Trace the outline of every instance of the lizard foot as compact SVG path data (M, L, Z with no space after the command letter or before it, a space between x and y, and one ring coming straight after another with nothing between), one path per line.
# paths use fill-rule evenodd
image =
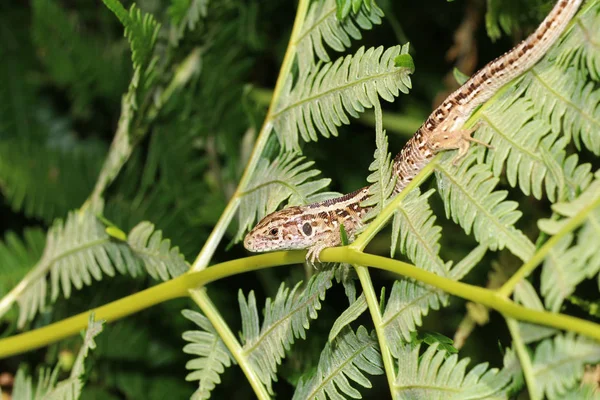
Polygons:
M455 130L444 135L440 135L432 139L432 147L437 151L458 149L458 152L456 156L453 160L453 165L457 165L459 161L465 157L469 148L470 148L471 143L476 143L491 149L494 148L487 143L474 138L471 135L481 126L482 122L477 122L476 125L468 129Z

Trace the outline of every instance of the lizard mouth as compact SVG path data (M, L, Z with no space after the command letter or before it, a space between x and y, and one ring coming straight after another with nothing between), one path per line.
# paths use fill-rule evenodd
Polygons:
M245 237L243 243L243 244L246 249L246 250L254 252L255 251L255 242L251 236L249 232Z

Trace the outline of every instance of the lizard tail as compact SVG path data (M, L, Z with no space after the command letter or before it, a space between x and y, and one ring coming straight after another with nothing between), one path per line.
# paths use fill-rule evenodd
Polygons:
M458 90L449 96L448 100L453 100L465 107L466 114L470 114L473 110L467 108L471 105L476 106L486 101L496 93L498 89L535 65L556 41L565 29L584 0L559 0L552 10L545 19L533 33L510 51L490 62L473 76Z

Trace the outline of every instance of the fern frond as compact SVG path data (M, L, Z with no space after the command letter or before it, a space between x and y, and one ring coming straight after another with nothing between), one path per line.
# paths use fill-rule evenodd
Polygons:
M230 366L235 360L208 319L201 314L197 312L189 310L182 310L183 316L196 324L201 330L188 331L184 332L182 336L184 340L191 343L184 345L183 351L187 354L191 354L199 356L187 362L186 368L193 371L186 376L187 381L198 381L198 388L192 396L192 399L207 399L211 397L211 392L217 384L221 382L219 375L223 373L225 368Z
M585 279L595 276L600 270L600 257L598 253L596 244L600 241L600 207L590 213L577 234L577 243L573 245L575 235L571 234L565 235L554 247L544 262L541 278L541 291L545 298L546 307L555 312L559 310L565 298L572 294L578 284ZM600 198L600 172L596 172L596 178L578 198L569 203L557 203L553 206L553 210L565 218L559 220L545 219L540 220L538 224L541 230L551 235L556 233L575 215L583 209L590 206Z
M154 225L146 221L142 222L132 229L127 238L127 242L132 250L142 262L146 270L152 278L165 281L173 277L178 276L187 271L189 267L183 256L179 251L178 247L171 247L171 243L169 239L162 239L162 232L155 229Z
M388 139L386 133L382 127L382 113L378 98L374 103L376 123L376 149L374 153L374 159L368 170L373 172L367 177L367 181L372 184L369 187L370 197L363 202L362 206L373 206L364 218L364 222L368 222L380 213L392 194L394 189L396 180L393 176L393 165L391 161L391 155L388 150Z
M117 17L125 28L125 35L130 43L132 54L132 58L134 69L144 69L150 62L160 27L152 15L147 13L143 13L133 4L128 12L118 0L102 0L105 4Z
M359 317L368 309L368 305L364 293L362 293L355 301L351 303L349 307L344 310L335 321L330 331L328 338L328 342L333 342L339 333L347 326L354 321Z
M183 36L185 31L188 30L193 31L196 27L200 20L207 16L208 0L173 0L170 5L167 12L168 12L173 29L177 32L177 38L179 39Z
M311 278L302 291L298 293L300 283L291 290L282 284L273 300L267 299L262 327L260 327L258 311L253 290L246 299L240 290L238 297L242 320L243 336L244 340L243 355L250 360L264 385L271 394L272 392L272 381L277 380L276 371L286 352L298 337L305 338L306 331L310 325L310 320L317 318L317 313L321 306L320 302L324 299L326 290L331 287L334 273L331 269L319 273Z
M289 205L306 204L322 200L334 194L328 193L318 193L330 183L330 179L323 178L315 180L310 180L321 173L317 169L309 169L315 162L305 161L305 157L299 157L296 153L290 152L281 154L270 163L264 158L260 160L253 174L253 178L246 187L245 191L239 195L243 198L239 210L239 226L235 241L241 240L246 231L252 227L257 220L276 210L279 205L287 199Z
M514 187L518 186L527 196L531 193L539 200L543 195L543 184L546 184L546 192L551 201L555 201L557 189L562 190L561 184L564 180L561 167L555 160L567 144L567 140L563 138L558 139L559 133L549 133L550 127L542 121L534 118L536 114L533 108L533 101L526 99L515 99L511 96L506 96L503 100L494 103L482 113L482 117L485 122L478 135L483 141L488 142L495 148L487 153L486 162L490 165L495 176L500 176L506 164L506 176L510 185Z
M362 37L360 29L368 30L372 28L374 24L380 24L383 12L374 2L368 6L364 3L358 5L357 9L350 15L350 8L343 12L344 16L339 18L340 9L336 4L336 0L326 0L312 3L305 19L297 44L297 58L302 72L315 64L315 54L319 60L329 62L330 58L324 46L323 41L331 48L338 52L342 52L351 46L351 39L360 40Z
M90 211L82 211L69 214L65 222L58 220L48 232L43 255L35 267L18 286L20 290L16 295L20 310L18 325L23 326L26 321L32 319L40 309L45 307L48 288L46 273L50 273L51 302L55 302L61 291L66 298L70 297L73 285L79 291L84 285L90 286L93 280L101 280L104 274L114 276L115 270L122 274L128 273L134 277L141 272L141 265L152 277L168 279L187 270L187 265L179 254L177 248L169 249L169 240L163 240L160 231L152 232L152 224L142 223L132 231L127 244L108 235L104 226ZM0 303L0 313L6 312L5 304Z
M5 295L10 289L16 285L19 281L39 259L42 255L45 242L45 232L38 228L25 228L22 239L13 232L7 232L2 242L0 242L0 297Z
M80 143L72 144L65 149L57 148L49 144L45 144L25 138L16 138L11 140L0 141L0 189L14 211L22 211L28 217L40 218L47 222L50 222L82 204L91 191L99 171L105 148L97 143Z
M600 131L600 91L593 82L588 82L576 68L572 67L565 70L547 56L528 73L523 83L527 88L525 93L528 98L532 99L531 104L537 112L541 113L544 119L551 122L553 132L557 134L562 131L570 140L571 136L580 150L582 145L595 154L600 156L600 140L595 132Z
M71 101L71 106L74 113L80 115L90 116L95 98L100 95L111 101L117 100L128 82L124 79L129 73L129 64L124 56L124 49L121 45L115 46L99 36L95 36L81 29L81 23L78 19L79 14L63 9L55 0L36 0L31 3L32 13L32 40L38 49L37 54L45 67L44 72L52 78L54 84L67 90Z
M417 189L409 193L399 205L394 217L392 230L391 251L392 258L397 250L406 255L415 265L441 276L448 276L451 263L444 263L439 256L440 247L439 240L441 236L441 228L435 224L436 218L429 205L428 199L436 190L430 190L423 194Z
M411 333L415 331L417 327L422 324L422 317L427 315L430 310L438 310L441 304L447 303L448 297L418 283L404 279L394 281L394 283L386 307L383 313L381 326L392 354L396 357L400 354L402 343L411 341Z
M438 350L438 342L427 349L423 355L419 356L420 345L414 346L407 344L400 346L398 357L398 372L393 389L396 399L426 399L430 400L441 399L502 399L507 397L505 392L512 378L510 374L495 368L488 369L487 363L478 364L465 375L466 368L470 360L466 357L459 361L457 353L448 356L446 351Z
M548 399L563 399L562 395L569 389L574 387L583 374L585 364L600 362L600 344L591 340L576 336L571 332L564 335L558 335L551 339L544 340L536 349L533 358L533 375L542 395L546 395Z
M576 17L576 21L573 27L568 33L564 39L560 48L561 53L558 58L560 64L571 64L582 70L587 70L591 78L596 81L600 81L600 56L597 43L594 38L600 37L600 4L594 4L584 12L580 12Z
M12 400L76 400L80 398L81 392L83 386L82 377L85 372L84 365L85 358L88 356L89 350L95 349L95 343L94 338L102 332L103 326L103 321L98 322L93 320L93 314L89 317L88 328L85 334L84 341L78 353L77 357L70 374L69 378L57 383L58 375L60 371L59 364L51 371L48 369L41 369L38 378L38 382L34 389L31 377L27 376L24 369L20 368L17 373L13 389Z
M493 191L498 182L493 176L486 164L470 165L475 161L477 148L457 168L452 167L447 155L444 162L436 164L436 174L439 191L444 201L447 216L452 217L453 221L460 224L467 234L473 231L476 240L481 244L485 244L492 250L500 249L507 247L511 252L524 261L528 260L533 255L534 245L522 232L514 227L514 223L520 218L521 212L516 210L517 202L505 200L507 196L507 191Z
M374 331L370 336L365 327L359 326L355 334L351 329L347 329L332 343L326 343L320 357L315 375L308 379L299 381L292 399L323 399L361 398L360 392L349 383L356 383L363 387L368 388L372 386L370 381L364 374L380 375L384 372L378 347L378 343Z
M392 47L384 51L383 47L365 49L361 47L355 54L340 58L333 62L322 64L301 75L293 88L291 75L273 114L273 124L280 141L285 149L299 149L298 136L307 141L314 141L318 139L317 130L325 137L338 134L337 127L349 123L348 114L355 118L367 108L372 107L378 96L390 102L401 92L407 93L411 85L409 74L413 72L410 68L395 66L394 58L400 54L408 54L408 45Z

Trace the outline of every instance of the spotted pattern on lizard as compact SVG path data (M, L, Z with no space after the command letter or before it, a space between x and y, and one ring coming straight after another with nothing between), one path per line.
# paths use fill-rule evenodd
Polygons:
M465 84L448 96L440 106L436 108L394 159L393 169L396 182L393 194L401 192L434 156L438 151L458 149L455 161L465 156L472 141L488 146L471 137L476 128L462 129L463 125L475 110L494 95L500 88L532 67L540 60L564 30L579 8L583 0L559 0L550 13L530 36L510 51L490 62L470 78ZM308 249L307 259L314 262L324 248L341 245L340 227L342 223L350 241L354 240L356 233L363 225L363 218L371 208L361 206L362 202L369 197L369 187L365 187L337 198L303 206L293 206L267 215L246 235L244 242L245 249L255 252L285 250Z

